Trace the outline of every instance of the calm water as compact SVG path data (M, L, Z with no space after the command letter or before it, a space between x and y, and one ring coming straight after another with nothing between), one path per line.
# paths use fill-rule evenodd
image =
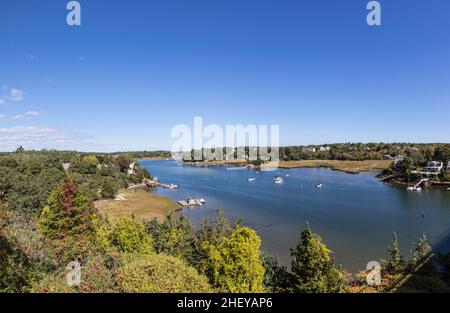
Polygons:
M274 172L259 172L247 169L237 169L229 170L225 167L205 167L181 166L174 161L150 161L146 160L139 163L164 182L178 184L181 188L177 190L157 189L157 193L179 201L188 197L206 198L207 205L183 210L183 214L189 217L194 225L200 225L203 220L213 218L220 207L231 221L242 219L243 223L255 229L262 239L264 248L279 258L280 262L285 265L290 264L289 248L295 246L299 233L308 220L314 232L318 233L333 252L337 263L342 264L345 269L353 271L364 268L369 261L386 257L385 251L391 240L393 231L398 232L401 251L407 255L412 244L424 231L433 244L440 243L450 232L450 192L443 190L424 190L419 193L406 192L404 188L397 188L377 181L374 177L375 173L351 174L342 173L326 169L300 169L278 170ZM272 182L275 175L284 177L284 183L279 185ZM324 188L318 189L314 186L318 183L322 183ZM255 177L256 181L248 182L248 177Z

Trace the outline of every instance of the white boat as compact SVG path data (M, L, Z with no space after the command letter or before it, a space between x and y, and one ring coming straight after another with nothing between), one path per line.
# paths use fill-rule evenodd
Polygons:
M279 176L275 176L273 181L275 182L273 183L279 184L283 183L283 178Z
M255 181L256 178L249 178L246 180L251 181Z
M450 187L445 190L450 191Z
M165 185L164 188L167 189L177 189L180 187L177 185L172 183L169 185Z
M289 174L286 174L286 177L289 177Z
M201 204L202 202L202 204L206 203L206 202L204 198L200 198L199 200Z
M410 186L409 187L408 186L406 190L409 191L414 191L414 187Z
M414 191L420 191L423 189L421 187L418 187L414 188Z
M316 188L322 188L323 186L321 183L319 184L318 185L317 183Z

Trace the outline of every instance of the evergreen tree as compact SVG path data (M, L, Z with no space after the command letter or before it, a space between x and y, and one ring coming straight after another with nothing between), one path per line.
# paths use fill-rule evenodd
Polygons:
M194 264L196 259L195 250L196 241L194 229L188 218L172 213L161 223L156 220L155 219L147 223L147 230L152 236L154 240L154 247L158 253L163 253L184 259L188 263L192 265Z
M63 182L52 191L48 199L47 205L43 210L39 222L39 229L46 239L61 239L66 236L87 235L92 234L93 228L92 221L92 217L95 211L91 204L85 196L77 192L77 186L67 174Z
M261 240L254 230L237 224L232 230L229 237L222 237L217 245L210 242L204 242L202 248L207 251L208 259L211 269L209 279L211 284L220 291L225 292L239 292L243 293L254 292L264 292L263 282L264 276L264 268L261 263L260 256L260 248Z
M415 267L421 263L423 261L431 254L432 250L432 248L428 242L428 240L425 234L422 234L418 241L413 243L414 245L413 249L411 250L412 258L411 256L410 266Z
M292 291L297 292L342 292L344 289L344 280L342 272L334 264L330 254L330 250L322 242L320 237L311 231L308 223L306 229L301 232L298 244L295 249L291 249L291 253L292 261L291 266L293 277L292 279L293 283L291 287Z
M387 251L389 258L385 263L385 268L388 273L392 275L403 273L405 269L405 261L402 255L401 255L398 243L398 238L396 233L394 231L392 241Z
M278 261L275 257L265 252L261 252L261 261L263 266L265 270L263 282L265 288L267 292L284 292L288 289L290 282L290 276L286 268L286 267L278 265Z
M196 235L197 239L196 252L196 259L194 264L199 271L209 277L213 276L211 264L209 260L209 250L204 248L212 245L217 246L223 237L228 237L232 229L229 224L229 222L221 210L218 210L215 218L213 221L209 220L205 220L202 224L199 230Z

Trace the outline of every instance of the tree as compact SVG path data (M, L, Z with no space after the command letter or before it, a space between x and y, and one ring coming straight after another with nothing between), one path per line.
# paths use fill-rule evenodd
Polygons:
M407 177L409 177L414 169L414 164L413 160L409 157L405 157L403 161L401 161L401 170L403 175Z
M124 255L116 272L118 292L125 292L171 293L210 292L213 291L205 277L198 274L194 268L190 267L183 261L174 257L161 254L156 255Z
M30 261L26 255L16 243L5 236L0 231L0 293L9 292L23 292L28 290L30 286L31 274L31 265Z
M298 244L295 249L291 249L291 253L292 261L291 266L293 277L293 283L291 287L292 291L297 292L312 292L316 293L323 292L343 292L344 288L344 280L342 272L335 266L330 254L330 250L322 242L320 237L311 231L309 224L301 233Z
M105 178L102 183L101 195L103 198L110 199L115 197L117 190L117 188L113 182L113 180L112 179L108 177L109 178Z
M184 259L189 264L193 265L195 262L195 250L196 240L193 227L188 218L172 213L161 223L154 219L146 224L147 230L154 239L154 244L155 248L158 253L163 253Z
M238 223L232 230L230 236L221 238L217 245L210 242L204 242L202 248L203 250L207 251L208 258L211 268L211 276L209 277L210 283L220 291L227 292L264 292L263 282L264 274L264 268L261 263L260 256L260 246L261 240L254 230L247 227L241 227Z
M121 172L125 172L129 167L132 162L131 158L127 155L121 154L123 155L119 155L116 160L116 163L119 167Z
M208 277L213 277L212 268L209 258L209 250L204 248L210 245L217 246L224 237L228 237L232 230L227 219L221 210L218 210L216 216L214 220L205 220L196 234L197 242L195 254L196 258L195 263L194 263L197 269Z
M144 226L140 223L135 220L134 217L121 217L118 221L113 230L111 236L111 242L113 246L117 248L121 252L129 253L146 254L153 254L154 250L152 237L147 233Z
M414 245L413 249L411 251L412 256L411 259L410 264L412 267L416 267L418 265L423 261L430 255L432 251L432 247L431 247L425 234L422 234L418 241L413 243Z
M261 261L264 268L265 269L263 283L265 288L267 292L284 292L288 290L290 280L289 279L290 276L286 268L286 267L278 265L278 260L274 257L268 253L262 252L261 255Z
M49 196L47 204L43 209L39 222L39 229L46 239L61 239L66 236L85 235L89 236L93 232L92 217L95 211L92 205L84 195L78 193L76 185L70 177L66 175L63 182L54 189Z
M405 268L405 261L402 255L401 255L398 243L398 238L396 233L394 231L392 241L387 251L389 258L387 261L383 262L384 264L385 269L389 274L394 275L400 274L404 272Z

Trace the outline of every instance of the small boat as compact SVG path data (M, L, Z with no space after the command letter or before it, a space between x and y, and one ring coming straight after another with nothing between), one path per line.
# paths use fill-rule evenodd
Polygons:
M450 187L446 189L446 191L450 191Z
M286 174L286 177L289 177L289 174Z
M250 182L251 181L255 181L256 178L248 178L247 180Z
M279 176L275 176L273 180L275 182L273 183L279 184L283 183L283 178Z
M316 188L321 188L324 186L320 183L318 184L316 184Z
M199 201L203 204L207 203L206 202L204 198L200 198Z
M180 187L177 185L172 183L169 185L165 185L164 188L167 189L177 189Z
M410 186L409 187L408 186L406 190L409 191L414 191L414 187Z
M418 187L414 188L414 191L420 191L423 189L421 187Z

